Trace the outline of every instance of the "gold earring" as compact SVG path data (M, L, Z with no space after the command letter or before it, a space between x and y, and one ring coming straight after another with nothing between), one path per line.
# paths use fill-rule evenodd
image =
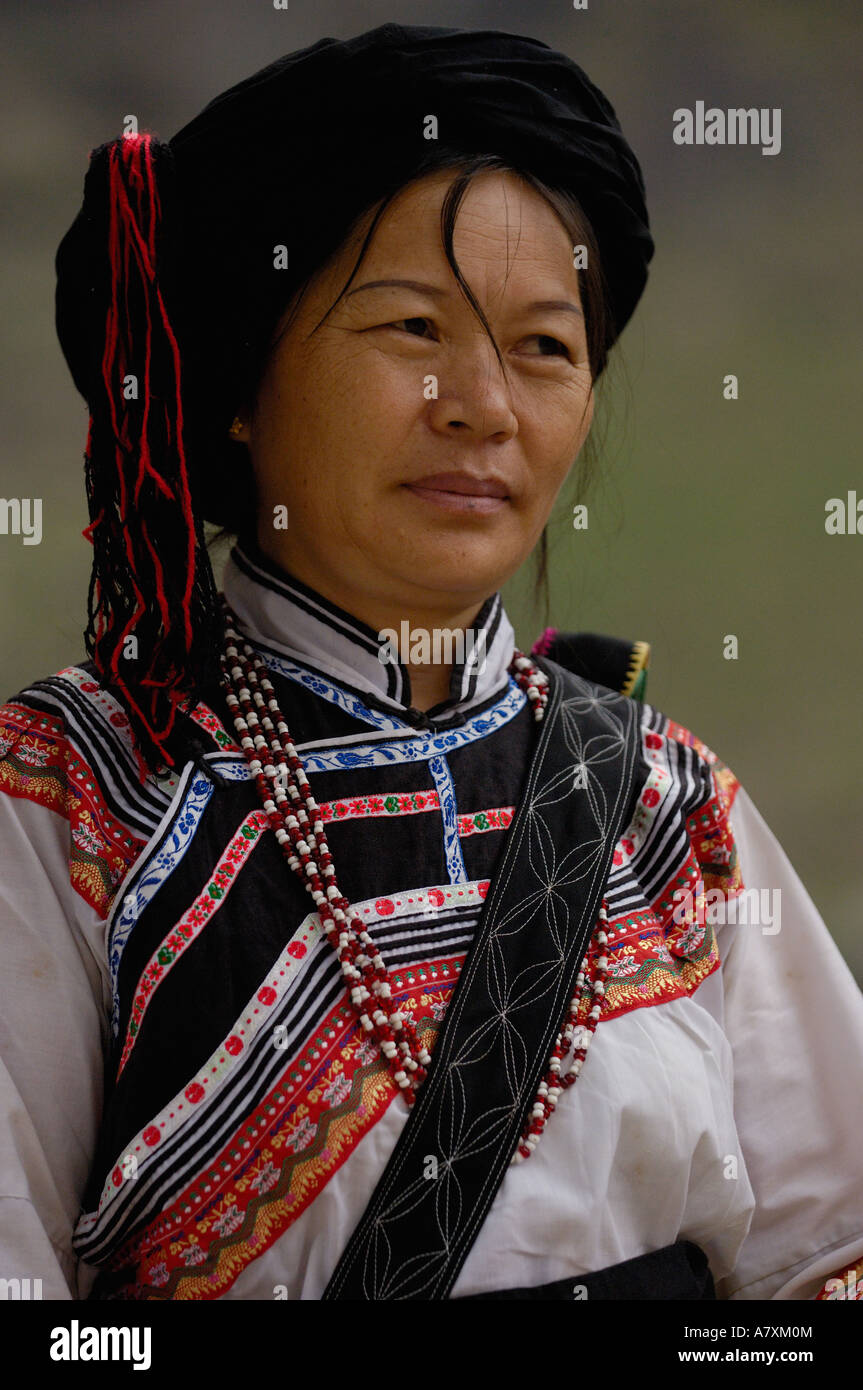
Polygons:
M230 435L235 436L239 435L241 431L245 428L245 424L239 417L235 417L228 431Z

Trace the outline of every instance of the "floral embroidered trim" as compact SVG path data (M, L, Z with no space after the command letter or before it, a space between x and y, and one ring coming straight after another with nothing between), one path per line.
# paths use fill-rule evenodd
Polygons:
M349 1007L341 1003L327 1016L275 1085L229 1140L214 1161L151 1223L110 1259L113 1269L138 1267L134 1279L119 1296L145 1298L208 1299L217 1297L299 1217L399 1093L377 1052L362 1035ZM461 958L399 972L399 1006L412 1015L425 1045L431 1048L461 966ZM419 982L420 972L430 975L433 968L437 981ZM409 973L417 983L406 983Z
M233 737L225 728L213 710L203 702L199 702L194 711L190 712L190 717L196 725L209 734L220 750L227 752L241 754L241 749Z
M147 1007L158 985L215 913L258 840L261 831L268 828L268 818L263 810L256 810L246 817L239 830L220 857L209 882L162 943L141 974L134 996L127 1033L117 1073L117 1080L124 1069L135 1043Z
M24 704L11 702L0 709L0 792L27 800L51 810L69 821L71 836L69 867L72 888L105 920L118 887L145 844L135 836L109 811L93 769L75 753L66 736L63 718L30 709Z
M498 807L474 813L460 814L458 820L460 837L465 837L477 833L509 828L515 812L515 807Z
M220 1044L179 1093L171 1098L146 1126L125 1145L104 1185L97 1209L80 1218L75 1234L77 1240L88 1237L111 1209L126 1176L124 1166L132 1155L136 1180L146 1179L151 1155L161 1150L168 1139L194 1116L199 1117L216 1101L221 1086L237 1069L263 1029L272 1030L272 1020L285 993L310 951L323 936L318 914L310 914L297 930Z
M434 790L412 793L382 793L377 795L352 797L320 803L321 818L325 824L350 819L383 816L401 816L441 810L439 793ZM515 808L511 807L494 807L471 813L463 813L458 816L458 832L460 837L484 831L509 828Z

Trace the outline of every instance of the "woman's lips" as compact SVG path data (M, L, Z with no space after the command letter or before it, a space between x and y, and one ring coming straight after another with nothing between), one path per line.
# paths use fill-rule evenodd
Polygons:
M445 473L425 477L404 485L410 492L428 502L446 510L465 513L488 514L503 509L510 497L505 485L494 478L482 478L464 473Z

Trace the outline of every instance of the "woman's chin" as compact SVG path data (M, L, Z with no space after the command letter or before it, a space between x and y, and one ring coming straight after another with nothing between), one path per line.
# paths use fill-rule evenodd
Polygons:
M396 564L405 582L405 593L419 585L424 589L440 594L461 595L465 603L490 595L498 589L518 565L518 561L514 559L511 565L504 565L505 556L498 547L461 547L456 553L449 547L437 551L426 543L415 548L406 547Z

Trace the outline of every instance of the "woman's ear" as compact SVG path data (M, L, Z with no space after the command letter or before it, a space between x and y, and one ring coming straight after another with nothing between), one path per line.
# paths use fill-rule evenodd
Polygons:
M228 433L231 439L238 442L249 443L251 436L250 423L241 415L236 415L228 431Z

